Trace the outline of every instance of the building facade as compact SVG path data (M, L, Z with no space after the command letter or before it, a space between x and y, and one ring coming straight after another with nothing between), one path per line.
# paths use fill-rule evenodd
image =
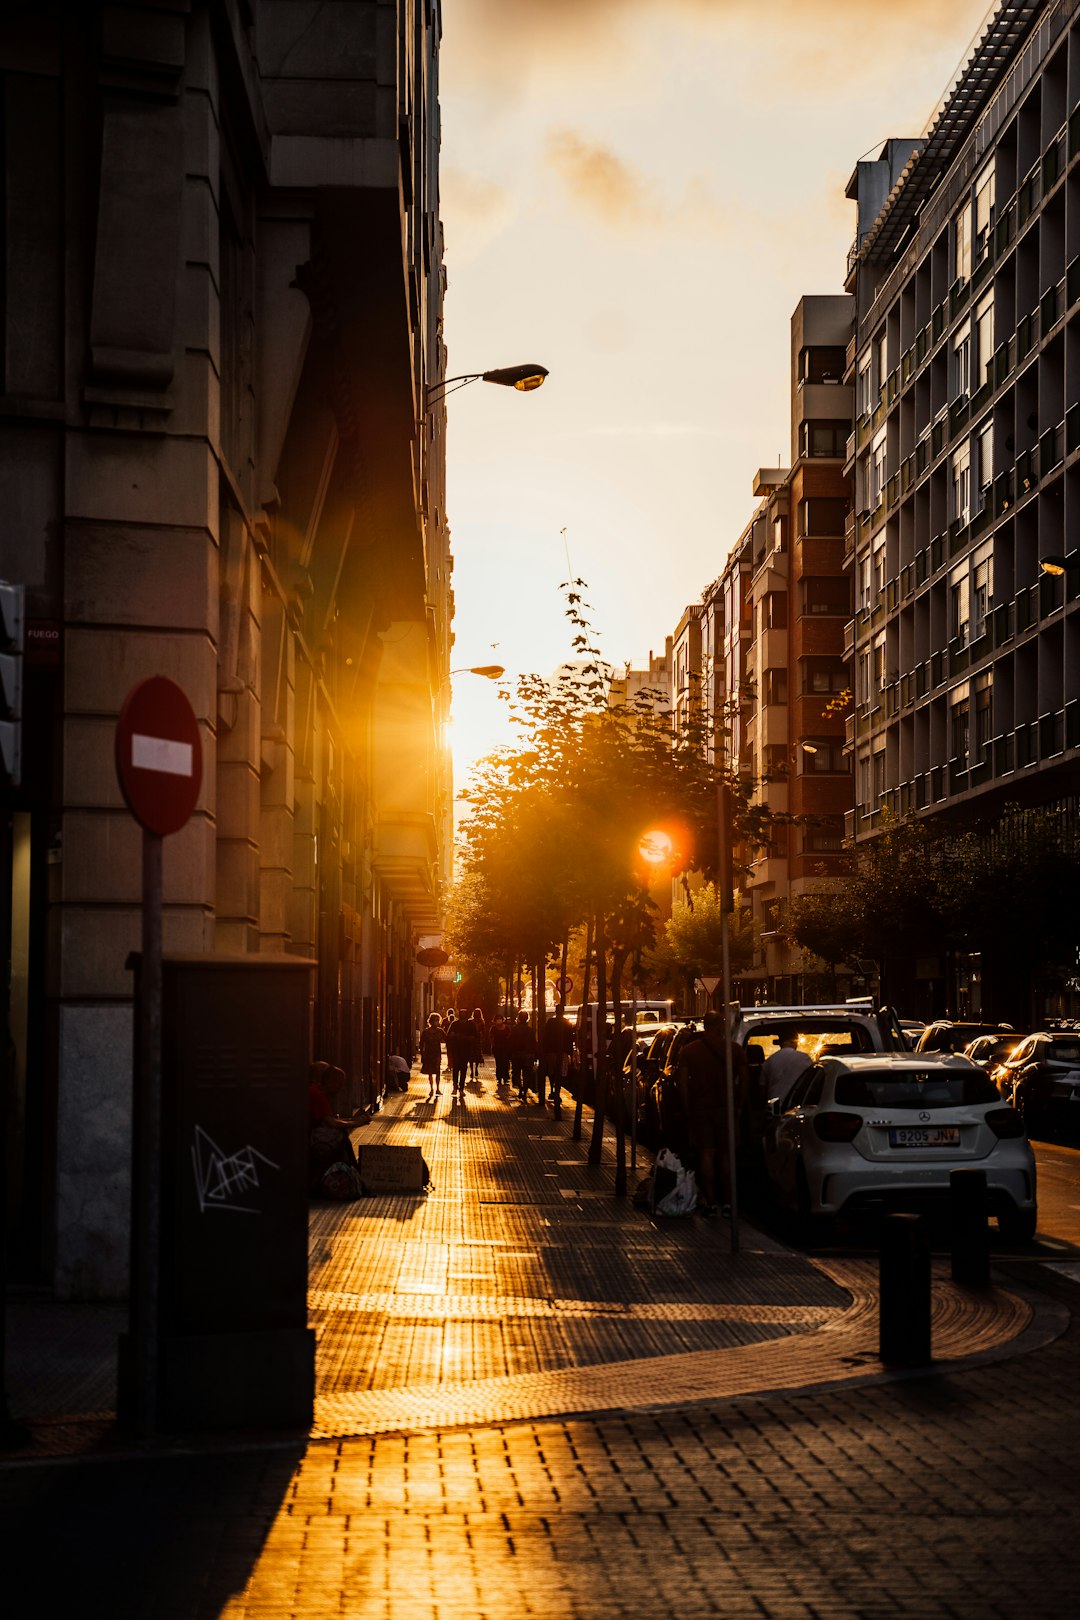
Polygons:
M355 1102L380 1080L386 1053L412 1045L416 940L438 927L448 798L439 743L452 614L441 407L426 410L426 387L444 374L442 245L438 211L438 0L376 0L306 9L277 0L139 0L130 4L12 6L2 32L5 204L0 575L27 588L25 767L5 820L12 958L9 1173L15 1273L49 1279L65 1296L120 1296L126 1287L132 1048L130 952L140 945L140 833L121 801L113 767L113 727L126 692L151 673L171 676L187 693L199 722L205 770L196 814L165 846L165 951L298 954L315 962L311 1049L345 1068Z
M854 667L854 708L847 726L855 767L855 799L848 826L856 841L874 837L886 812L993 822L1008 805L1052 807L1066 822L1076 820L1080 732L1080 491L1080 7L1072 0L999 6L921 138L888 142L875 160L859 162L847 189L859 212L846 280L858 310L847 375L855 391L855 430L847 452L857 494L846 537L856 596L847 645ZM910 1006L980 1008L979 966L932 954L912 966ZM1071 565L1055 577L1040 565L1057 556Z

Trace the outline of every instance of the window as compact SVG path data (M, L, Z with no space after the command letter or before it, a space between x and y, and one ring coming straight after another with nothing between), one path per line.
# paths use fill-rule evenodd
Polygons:
M888 683L888 676L886 646L886 632L881 632L875 637L872 648L873 660L873 678L875 687L878 693L882 692Z
M872 382L872 353L868 350L860 360L857 374L856 403L857 414L861 419L869 416L873 409Z
M954 400L966 397L971 392L971 355L972 347L970 322L965 322L955 333L953 341L953 379L952 396Z
M951 753L953 761L962 767L966 766L969 747L970 718L969 713L969 699L966 694L953 702L950 712Z
M870 469L869 506L872 511L880 504L883 498L886 479L887 447L887 429L883 427L871 445Z
M966 203L954 221L954 280L963 283L969 279L971 272L971 237L972 215L971 203Z
M764 777L765 781L785 780L788 774L789 764L787 747L783 744L770 744L765 746L764 755Z
M950 639L957 642L962 648L968 641L970 612L968 572L966 563L962 568L956 571L950 580L948 601L949 605L949 629Z
M800 501L798 509L798 524L800 536L843 536L849 503L844 498L828 497L815 497Z
M864 649L858 654L856 695L859 706L865 709L869 707L872 697L872 673L871 654L869 649Z
M878 398L884 396L888 374L888 354L887 331L883 329L874 342L875 392L875 405Z
M871 807L871 762L869 756L865 755L859 758L857 765L858 801L862 806Z
M975 432L976 460L976 474L980 497L979 504L981 509L989 504L994 474L993 461L993 423L990 419Z
M976 306L974 317L972 373L976 388L992 380L992 365L994 350L994 297L992 289Z
M964 525L970 520L971 510L971 465L970 444L965 443L954 453L951 463L951 519Z
M874 596L870 606L876 606L882 601L885 595L886 575L886 550L884 541L875 548L872 558L872 576L871 585Z
M995 217L995 173L992 161L978 177L975 184L974 247L974 262L979 263L985 256L989 243L989 236Z
M765 705L776 704L786 704L788 700L788 674L785 668L773 668L765 671Z
M803 847L805 853L835 854L843 851L843 836L841 827L831 824L816 826L809 826L804 829L804 838Z
M846 364L846 349L839 346L806 346L799 353L799 376L802 381L814 384L841 383Z
M874 753L872 757L872 771L873 793L874 800L879 802L885 793L886 776L885 769L886 757L884 747Z
M839 576L804 577L802 584L804 613L814 615L833 615L847 618L850 613L850 592L847 577Z
M802 774L849 774L848 757L845 753L843 740L838 738L808 739L815 751L811 753L804 748L799 749L800 769Z
M834 694L846 690L848 681L847 668L845 662L813 657L801 660L803 676L803 692L809 694Z
M986 671L975 678L975 745L976 757L981 760L989 751L992 735L993 671Z
M868 553L859 558L856 566L857 600L857 606L860 612L869 612L873 604L871 588L871 559Z
M978 639L985 631L987 615L992 604L993 592L993 547L991 542L974 554L972 568L971 611L973 638Z
M767 592L761 603L761 616L762 628L771 630L788 628L787 592Z
M846 420L827 420L823 421L803 421L800 425L800 454L810 457L827 457L841 459L846 455L846 443L850 428Z

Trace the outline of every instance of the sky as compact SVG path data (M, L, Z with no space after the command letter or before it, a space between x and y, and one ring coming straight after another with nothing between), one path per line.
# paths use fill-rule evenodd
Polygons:
M536 360L551 371L543 387L528 395L478 382L448 400L448 510L455 564L454 666L500 663L508 673L552 673L571 652L560 582L583 577L604 656L615 666L644 663L721 568L756 506L751 488L756 469L789 462L789 319L801 295L840 292L856 219L843 190L859 156L874 156L887 137L921 134L987 13L989 0L560 0L443 0L441 198L448 286L445 319L450 375ZM492 683L468 675L455 678L452 740L458 789L475 759L514 738Z

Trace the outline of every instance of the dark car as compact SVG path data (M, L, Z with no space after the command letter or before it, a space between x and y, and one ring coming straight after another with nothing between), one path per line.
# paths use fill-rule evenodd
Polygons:
M961 1054L968 1045L979 1036L1011 1033L1010 1025L1000 1022L980 1022L943 1020L934 1021L926 1026L915 1047L916 1052L939 1052Z
M1026 1032L1011 1032L978 1036L963 1049L963 1055L989 1074L993 1073L997 1068L1008 1060L1021 1041L1026 1038Z
M1080 1124L1080 1035L1056 1031L1034 1033L1023 1039L1011 1056L990 1074L1005 1102L1010 1102L1023 1119L1029 1133L1054 1127L1075 1130Z
M653 1093L660 1140L666 1145L676 1148L685 1147L686 1125L677 1076L679 1058L686 1045L700 1036L704 1026L699 1018L681 1025L673 1031L666 1045L659 1072L653 1088Z

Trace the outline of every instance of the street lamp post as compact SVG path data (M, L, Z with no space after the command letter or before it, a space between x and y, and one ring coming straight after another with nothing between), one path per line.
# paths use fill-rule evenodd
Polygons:
M478 380L516 389L522 392L530 392L540 387L549 373L545 367L536 363L527 363L509 367L498 368L476 373L463 374L428 385L426 389L426 407L429 411L435 404L449 395Z
M721 933L722 998L724 1013L724 1040L729 1177L730 1229L730 1252L736 1253L739 1249L734 1088L734 1071L732 1047L733 1031L731 1027L731 980L729 918L733 903L733 890L728 878L730 859L730 833L726 787L722 775L717 784L718 849Z

